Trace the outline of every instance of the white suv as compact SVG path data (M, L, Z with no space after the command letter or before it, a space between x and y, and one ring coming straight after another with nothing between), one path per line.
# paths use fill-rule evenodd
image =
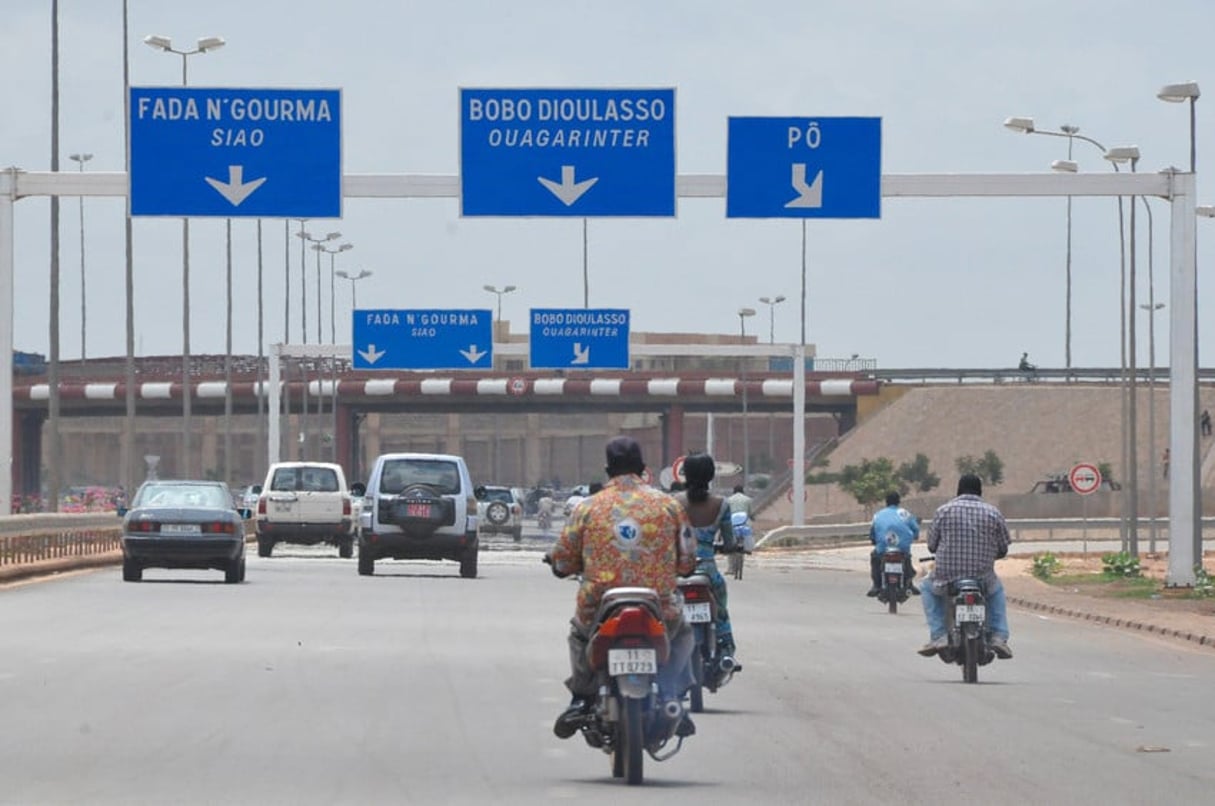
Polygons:
M523 529L523 507L513 488L498 486L484 486L476 488L476 496L479 504L478 519L479 527L482 534L501 533L511 534L515 542L521 541Z
M419 453L391 453L378 456L370 473L363 503L359 544L358 572L362 575L374 575L374 563L379 559L443 559L459 561L461 577L475 578L477 574L478 542L478 502L464 458L455 455Z
M258 553L262 558L271 556L274 545L279 542L309 545L326 543L337 546L341 557L352 557L357 522L350 492L341 465L316 462L279 462L270 467L257 500L257 531Z

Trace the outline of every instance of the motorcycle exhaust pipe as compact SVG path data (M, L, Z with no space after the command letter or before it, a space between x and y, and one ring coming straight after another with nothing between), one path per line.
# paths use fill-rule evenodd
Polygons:
M683 715L683 706L678 700L668 700L663 706L663 710L664 716L671 720L679 720Z
M736 660L731 656L724 656L719 662L719 668L723 674L732 674L735 670L737 666Z

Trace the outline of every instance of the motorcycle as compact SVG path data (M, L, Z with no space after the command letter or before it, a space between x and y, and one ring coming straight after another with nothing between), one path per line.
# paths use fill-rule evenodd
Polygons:
M891 534L886 536L887 548L877 559L882 565L881 584L877 596L878 600L887 604L889 614L897 614L898 605L906 601L911 594L910 581L906 572L906 554L898 547L897 535Z
M956 663L962 667L963 681L969 683L978 683L978 667L991 663L995 655L988 642L989 631L985 591L981 580L969 578L950 583L945 600L945 619L949 645L938 652L938 657L947 664Z
M714 693L731 680L734 673L740 669L732 657L721 657L718 649L716 626L718 604L708 576L703 574L694 574L688 577L679 579L677 585L684 598L684 618L693 629L695 644L691 659L692 669L695 682L689 690L690 710L694 713L703 712L704 688Z
M540 510L537 516L538 524L539 528L546 534L551 527L551 514L546 510Z
M598 698L580 729L588 744L610 755L612 774L632 785L643 784L643 762L645 753L656 761L665 761L681 749L684 737L675 735L683 716L683 706L678 700L661 701L657 681L658 668L669 658L669 643L662 618L662 608L658 594L650 588L621 587L610 589L603 595L587 647L588 659L597 679ZM669 751L667 745L673 738L677 741Z

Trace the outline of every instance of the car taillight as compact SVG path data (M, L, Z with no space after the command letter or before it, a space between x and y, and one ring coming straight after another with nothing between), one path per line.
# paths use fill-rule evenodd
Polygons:
M686 586L681 588L686 602L702 602L710 600L709 588L703 586Z
M351 502L349 498L343 498L343 515L347 516L351 515L352 509Z
M204 533L226 533L230 534L235 532L235 524L228 522L210 522L201 524L201 531Z
M476 498L472 496L468 496L466 499L466 515L474 517L478 516L478 502Z
M150 520L132 521L128 526L128 532L149 533L159 532L160 526L158 522Z
M267 511L267 503L265 497L259 497L257 505L257 513L260 515L265 515Z

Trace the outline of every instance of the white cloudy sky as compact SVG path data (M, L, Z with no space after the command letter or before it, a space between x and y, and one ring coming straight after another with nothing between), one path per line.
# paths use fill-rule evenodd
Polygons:
M282 0L130 0L132 84L171 85L180 80L180 60L141 44L153 32L187 46L200 36L223 35L227 47L190 60L190 83L197 86L342 88L344 169L350 173L457 173L459 86L676 87L679 173L725 173L727 116L880 116L883 120L883 173L1035 172L1066 155L1066 140L1014 134L1000 125L1008 115L1034 116L1043 129L1070 123L1106 145L1139 145L1141 172L1189 162L1187 108L1155 99L1160 84L1193 79L1215 94L1209 43L1215 8L1209 0L846 1L548 0L418 2ZM887 199L879 221L810 221L807 328L820 356L873 357L881 367L1008 367L1025 350L1042 366L1064 365L1065 205L1063 199ZM578 307L583 302L580 221L460 218L456 200L347 200L342 221L318 222L317 231L339 230L355 248L339 257L338 268L375 272L358 286L361 307L494 307L484 284L519 286L503 303L503 314L522 332L529 307ZM776 309L775 339L792 342L799 334L800 225L793 221L726 220L723 199L685 199L675 219L590 221L590 305L631 309L634 330L738 332L737 308L778 293L791 298ZM89 170L122 171L122 0L60 0L62 170L75 170L68 153L93 152ZM0 164L45 171L50 165L50 0L6 0L0 34ZM1116 204L1113 199L1076 199L1073 224L1074 366L1111 366L1119 362L1119 276ZM136 352L149 355L181 352L180 221L135 219ZM86 201L89 356L124 353L122 201L90 198ZM49 201L41 197L16 204L15 347L42 352L49 350ZM223 223L197 219L192 226L192 353L224 352ZM62 357L76 358L81 347L77 200L62 206ZM256 224L236 221L236 352L256 352ZM267 342L283 340L283 223L265 224ZM1215 307L1215 221L1199 220L1200 311ZM1156 202L1156 294L1167 301L1167 207ZM1211 164L1212 120L1204 100L1197 104L1198 168ZM1096 148L1077 142L1075 156L1083 171L1110 171ZM1140 214L1139 295L1147 299L1147 232ZM1201 333L1203 364L1215 353L1215 326ZM1158 364L1168 363L1164 322L1158 318ZM1147 365L1147 316L1143 317L1140 364ZM298 341L298 301L292 293L292 340ZM292 243L292 284L298 290L298 248ZM348 289L339 286L338 311L348 311ZM767 312L747 326L767 334ZM339 342L350 325L339 315Z

